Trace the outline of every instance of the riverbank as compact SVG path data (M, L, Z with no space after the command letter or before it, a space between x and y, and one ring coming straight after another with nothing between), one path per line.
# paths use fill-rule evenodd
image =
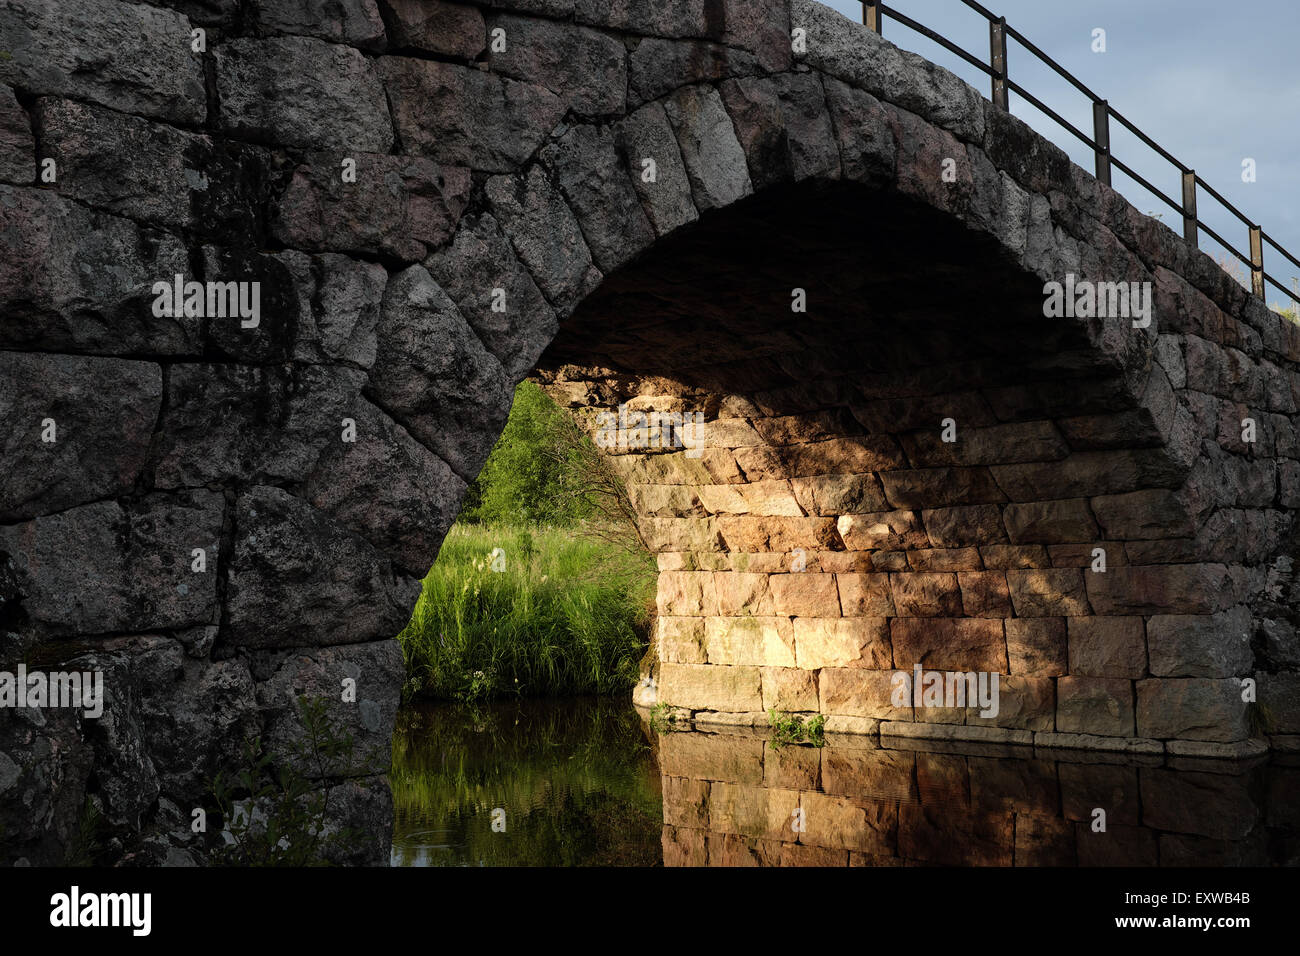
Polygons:
M648 647L654 604L656 572L652 556L635 554L577 528L553 528L459 524L451 529L429 574L409 625L399 636L406 663L404 698L478 700L506 696L613 694L628 692L637 681L639 664Z

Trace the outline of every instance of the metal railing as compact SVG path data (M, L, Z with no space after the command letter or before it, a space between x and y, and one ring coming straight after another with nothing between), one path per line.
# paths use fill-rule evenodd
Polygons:
M1266 244L1299 270L1300 262L1191 169L1177 159L1009 24L974 0L959 1L983 17L989 25L990 51L987 63L940 34L878 0L859 0L863 6L863 23L880 35L886 16L946 49L990 78L992 103L1009 112L1010 95L1012 91L1089 147L1094 153L1097 179L1111 186L1111 168L1116 167L1183 217L1183 235L1188 242L1199 247L1199 235L1202 231L1244 264L1250 270L1252 292L1264 300L1268 282L1300 305L1300 293L1293 292L1264 269L1264 250ZM1008 76L1008 39L1013 40L1093 102L1093 135L1087 135ZM1167 195L1110 151L1110 131L1113 119L1180 171L1182 183L1181 202ZM1249 229L1249 253L1242 253L1197 216L1198 186Z

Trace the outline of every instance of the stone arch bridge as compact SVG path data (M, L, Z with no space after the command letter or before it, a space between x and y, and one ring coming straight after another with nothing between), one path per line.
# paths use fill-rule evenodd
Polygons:
M389 743L403 670L395 641L462 497L505 423L514 383L530 373L595 429L601 412L683 414L699 428L634 431L612 449L660 563L657 698L706 722L763 723L766 709L828 714L830 731L1232 756L1297 739L1297 650L1289 597L1293 507L1300 498L1296 421L1300 333L1191 247L952 75L810 0L504 0L465 4L426 0L0 0L0 640L4 669L101 669L107 694L98 720L69 709L6 709L0 724L0 840L7 862L61 860L92 796L130 860L189 861L191 810L249 732L288 755L303 735L292 701L355 681L358 700L330 706L369 748L362 767L327 768L334 805L378 834L355 859L385 861ZM890 675L915 668L1000 675L998 716L897 699ZM1044 283L1136 283L1152 297L1148 318L1044 317Z

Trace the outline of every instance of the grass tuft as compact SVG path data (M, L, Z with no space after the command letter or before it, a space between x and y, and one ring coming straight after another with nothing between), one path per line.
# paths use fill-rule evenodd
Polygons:
M654 559L572 530L458 524L451 529L429 574L411 621L399 637L406 663L405 698L476 700L513 695L611 694L628 691L638 679L638 666L648 644L656 581Z
M825 715L817 714L805 721L803 717L778 712L773 709L768 712L769 724L773 731L771 742L774 748L779 749L789 744L807 744L819 748L824 746L824 727L826 720Z

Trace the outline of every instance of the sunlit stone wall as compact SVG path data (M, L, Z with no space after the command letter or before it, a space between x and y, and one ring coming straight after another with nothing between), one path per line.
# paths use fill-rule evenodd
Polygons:
M900 379L887 376L821 382L805 412L779 415L770 397L706 393L661 379L609 377L553 383L551 393L574 408L627 482L643 539L658 556L657 700L702 723L767 725L770 711L827 715L830 730L1134 750L1224 754L1253 752L1249 684L1256 671L1252 587L1277 547L1286 517L1274 507L1273 461L1243 457L1230 463L1232 508L1225 508L1212 472L1229 454L1215 445L1189 466L1169 446L1179 403L1169 375L1157 361L1138 411L1077 415L1087 398L1061 392L1052 418L1022 388L972 387L908 397L870 398L906 392ZM996 683L996 706L927 693L932 672L958 672ZM652 426L658 415L688 422L681 434Z

